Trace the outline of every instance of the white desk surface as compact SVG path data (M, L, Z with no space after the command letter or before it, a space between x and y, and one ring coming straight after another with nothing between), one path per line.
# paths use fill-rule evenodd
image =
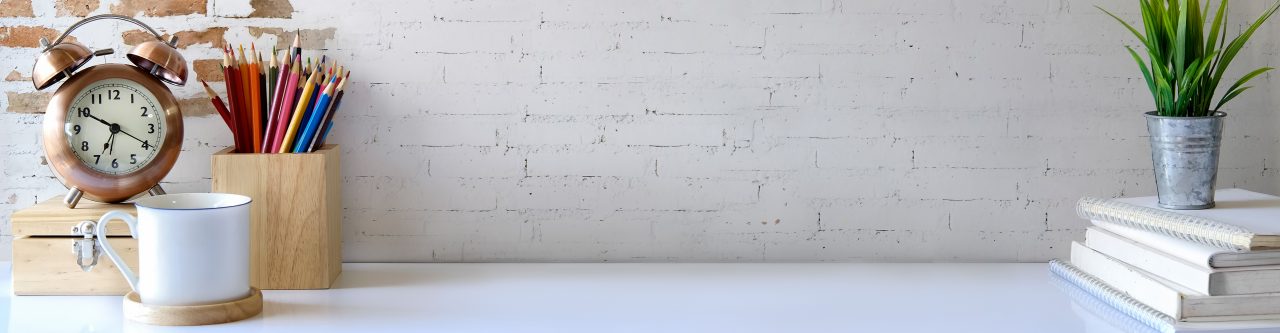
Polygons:
M1045 264L849 264L843 263L775 264L346 264L335 289L307 291L265 291L264 314L241 322L197 327L164 327L139 324L122 320L120 296L11 296L9 263L0 261L0 328L13 332L537 332L821 332L842 331L887 332L1123 332L1103 316L1085 311L1052 282Z

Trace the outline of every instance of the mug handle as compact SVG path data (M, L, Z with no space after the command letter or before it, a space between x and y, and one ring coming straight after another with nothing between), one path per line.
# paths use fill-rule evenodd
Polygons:
M125 211L110 211L102 216L97 222L95 233L103 249L111 260L117 266L132 289L136 292L139 290L138 285L138 276L117 253L107 240L106 229L107 223L114 219L118 219L123 221L128 225L131 237L137 239L136 229L137 219Z

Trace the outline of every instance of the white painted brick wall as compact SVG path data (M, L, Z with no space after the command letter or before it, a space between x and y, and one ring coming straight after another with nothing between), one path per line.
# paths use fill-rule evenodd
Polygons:
M1141 78L1121 46L1135 42L1122 28L1092 7L1096 2L1068 0L970 0L904 1L886 0L534 1L295 1L293 19L235 19L200 15L143 19L166 32L226 25L231 42L250 42L249 26L337 30L324 51L352 69L354 78L331 142L343 144L345 258L350 261L808 261L813 260L1040 261L1065 255L1067 241L1081 238L1084 225L1071 211L1077 197L1154 194L1141 110L1152 108ZM1219 184L1275 193L1280 187L1276 86L1268 75L1254 82L1259 87L1232 103ZM40 115L0 113L0 258L8 258L9 213L62 193L36 147ZM216 118L188 118L183 157L167 181L172 192L208 191L208 155L231 143ZM1279 22L1271 22L1234 67L1238 71L1276 63ZM33 50L0 47L0 69L29 75ZM75 19L52 16L42 3L35 18L4 18L0 24L65 27ZM94 45L119 47L120 26L109 26L80 36ZM246 15L246 1L210 1L217 15ZM1264 2L1235 3L1231 22L1250 20ZM1128 17L1137 18L1132 0L1100 3ZM210 58L218 52L206 44L186 49L190 59ZM30 83L0 81L0 91L30 92ZM175 89L182 98L204 96L197 86ZM258 45L276 42L269 34Z

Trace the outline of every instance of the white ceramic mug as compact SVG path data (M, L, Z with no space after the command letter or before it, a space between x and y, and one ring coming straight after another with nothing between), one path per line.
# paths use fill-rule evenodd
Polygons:
M250 198L242 195L214 193L190 193L186 194L171 194L142 198L134 201L138 215L136 219L124 211L112 211L102 216L97 223L96 234L104 251L120 270L131 287L145 304L166 305L196 305L220 303L242 299L249 296L250 264L249 246L250 230ZM127 222L132 237L138 239L139 265L144 268L137 274L122 260L106 239L106 226L113 218Z

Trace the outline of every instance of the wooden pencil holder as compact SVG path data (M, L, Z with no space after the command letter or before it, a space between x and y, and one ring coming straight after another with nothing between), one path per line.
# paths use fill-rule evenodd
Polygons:
M312 153L288 154L250 154L232 153L232 147L212 155L212 192L246 195L254 199L251 208L251 284L261 289L328 289L341 272L341 186L339 150L338 145L326 145Z

